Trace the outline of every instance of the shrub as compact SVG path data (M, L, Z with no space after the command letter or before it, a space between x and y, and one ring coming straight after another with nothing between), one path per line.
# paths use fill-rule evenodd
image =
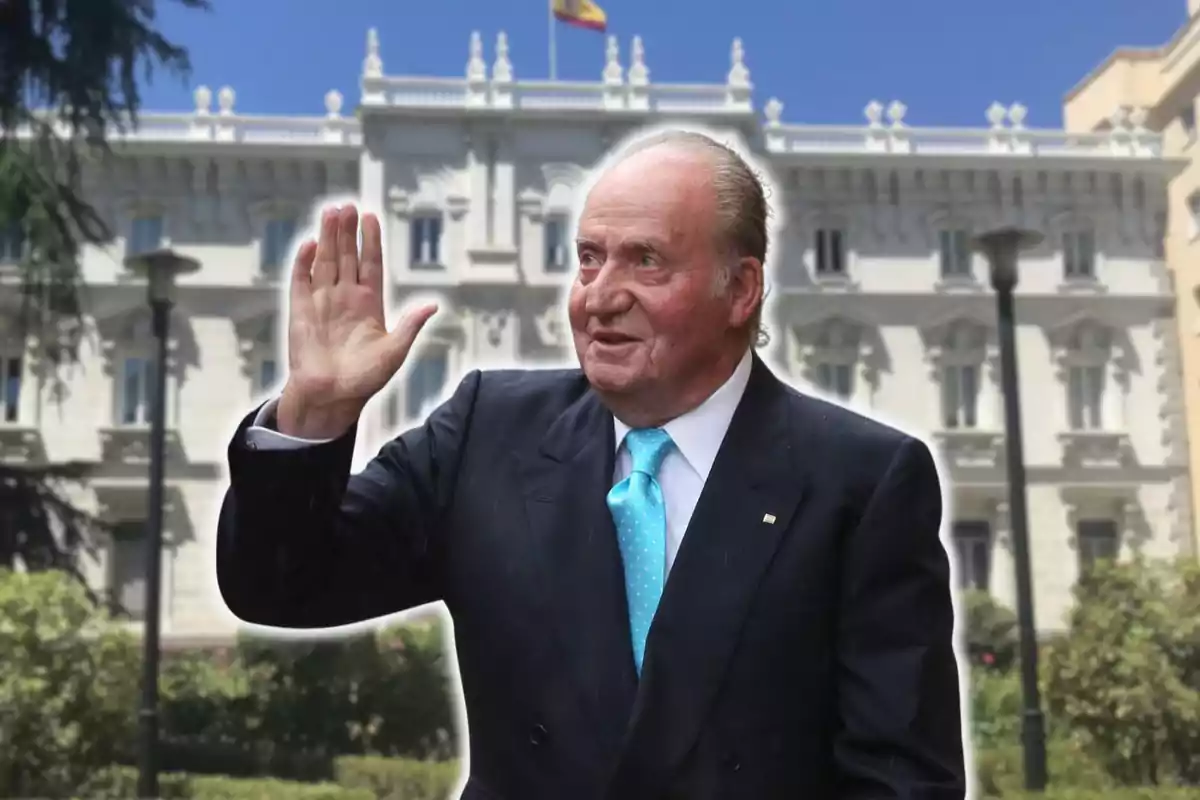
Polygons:
M343 757L336 760L337 783L345 787L367 789L379 800L446 800L460 778L461 765L456 761L422 761L373 757Z
M27 573L0 570L0 649L5 663L0 671L0 773L0 796L64 796L96 766L127 759L135 731L140 659L139 647L131 636L113 628L111 618L93 602L79 582L58 571Z
M1047 770L1052 786L1077 788L1091 792L1112 788L1115 784L1102 767L1087 752L1078 740L1060 736L1050 738L1047 743ZM1010 797L1012 793L1020 791L1024 785L1023 747L1018 742L994 747L976 747L974 755L978 794L982 798Z
M1200 782L1200 702L1200 566L1194 565L1152 565L1139 561L1128 564L1102 565L1078 582L1069 635L1048 654L1048 705L1054 713L1086 736L1093 751L1116 780L1125 785L1196 784Z

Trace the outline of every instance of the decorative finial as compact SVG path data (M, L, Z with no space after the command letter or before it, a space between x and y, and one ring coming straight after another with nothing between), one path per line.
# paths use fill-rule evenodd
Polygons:
M986 110L986 117L993 129L1002 129L1008 116L1008 109L996 100Z
M745 64L745 56L743 44L741 38L734 38L731 48L731 68L727 77L727 85L740 88L749 86L750 80L750 73Z
M764 107L764 111L767 121L769 127L778 127L781 123L781 118L784 106L779 99L773 97L768 100Z
M221 88L218 94L218 106L222 115L229 115L233 114L236 95L233 89L229 85Z
M1014 103L1007 109L1008 116L1013 128L1018 129L1024 128L1024 123L1027 116L1027 108L1019 103Z
M1130 110L1127 118L1129 124L1134 131L1140 132L1144 131L1146 122L1148 117L1148 110L1144 107L1137 107Z
M486 80L486 65L483 58L483 49L480 31L473 31L470 36L469 49L469 59L466 72L468 81L479 82Z
M339 118L341 115L341 111L343 104L343 95L335 89L326 93L324 100L328 118Z
M509 56L509 47L506 33L502 31L497 34L496 49L496 58L493 67L492 76L494 81L506 83L513 80L512 66Z
M906 105L900 101L894 100L889 105L887 109L887 115L893 127L899 128L904 126L904 120L907 110Z
M643 43L640 36L634 36L632 40L631 49L631 64L628 73L629 83L637 85L646 85L649 81L649 71L645 63L645 53Z
M383 64L380 54L380 44L377 29L372 27L367 32L366 54L363 64L363 75L369 77L378 77L382 76Z
M211 112L212 92L208 86L202 85L197 87L194 93L195 111L196 115L207 115Z
M619 58L619 45L616 36L609 36L607 40L606 49L606 63L603 73L603 79L606 84L621 84L623 81L623 70Z
M878 100L871 100L864 109L864 114L870 127L880 127L882 123L882 119L884 111L883 105Z

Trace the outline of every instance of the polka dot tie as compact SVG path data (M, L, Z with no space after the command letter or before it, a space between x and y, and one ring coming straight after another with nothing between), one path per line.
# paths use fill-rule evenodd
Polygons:
M663 494L656 478L659 469L673 442L664 430L655 428L629 431L623 442L632 457L632 470L629 476L612 488L606 499L615 523L624 566L633 653L637 671L640 676L647 636L663 590L666 570L666 514Z

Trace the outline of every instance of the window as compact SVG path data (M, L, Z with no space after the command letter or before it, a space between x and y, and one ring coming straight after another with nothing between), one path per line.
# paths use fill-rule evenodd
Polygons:
M1196 132L1196 119L1194 99L1181 109L1179 117L1181 125L1183 129L1188 142L1194 141Z
M1076 532L1080 562L1080 571L1087 574L1097 562L1115 560L1119 551L1119 539L1116 522L1110 519L1084 519L1077 523Z
M816 365L816 383L820 389L843 400L849 400L853 393L853 365L848 363L821 362Z
M844 239L842 231L835 229L823 228L816 231L814 244L816 271L819 275L843 275L845 272Z
M153 390L154 363L151 359L135 357L125 359L123 363L119 402L119 425L140 425L149 424L151 420L151 403Z
M445 351L436 350L420 357L413 366L406 379L405 406L406 417L416 420L429 411L432 403L436 402L442 391L447 377L448 360Z
M19 221L0 225L0 263L15 263L21 261L24 254L25 238L23 227Z
M163 239L163 217L158 215L137 216L132 221L127 248L128 253L133 254L142 253L154 250L160 247Z
M1192 193L1187 199L1188 225L1188 236L1193 239L1200 237L1200 191Z
M952 364L943 367L942 378L943 425L947 430L960 429L974 429L977 425L977 419L979 392L979 370L976 364Z
M547 273L561 273L567 271L569 260L568 238L569 230L567 218L562 215L554 215L546 218L544 229L545 245L545 253L544 268Z
M145 577L147 562L145 526L143 521L126 521L114 526L109 554L109 591L111 599L124 611L140 621L143 617L146 605L146 590Z
M1102 409L1105 389L1105 367L1101 365L1072 365L1067 368L1068 396L1068 420L1070 429L1075 431L1102 430L1104 426Z
M941 230L939 242L941 274L943 278L953 278L970 277L972 273L972 256L969 233L965 230Z
M1064 270L1065 277L1069 279L1085 279L1094 277L1095 271L1095 249L1094 232L1087 230L1066 232L1063 236L1063 248Z
M7 423L13 423L18 420L22 377L22 359L19 355L0 356L0 401L2 405L0 409L0 419Z
M991 532L989 522L976 520L965 520L953 522L952 537L955 554L959 588L965 590L976 590L987 591L990 585Z
M441 266L440 248L442 233L442 220L440 215L418 215L411 220L410 237L410 267L417 269L437 268Z
M277 364L275 360L270 358L264 358L259 363L259 367L257 377L257 391L262 392L270 390L275 386L277 374Z
M293 217L269 219L265 224L260 251L260 269L264 275L278 275L287 257L290 245L295 236L296 230L296 222Z

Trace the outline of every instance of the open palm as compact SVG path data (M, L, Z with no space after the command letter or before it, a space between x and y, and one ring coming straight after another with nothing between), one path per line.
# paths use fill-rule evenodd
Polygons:
M380 224L374 213L362 215L362 247L358 245L359 215L353 204L337 209L327 209L322 216L318 241L308 241L298 251L291 278L288 335L289 377L282 402L312 410L320 408L352 423L370 398L381 390L403 364L420 329L437 309L432 304L408 312L390 332L385 325L383 295L383 260Z

